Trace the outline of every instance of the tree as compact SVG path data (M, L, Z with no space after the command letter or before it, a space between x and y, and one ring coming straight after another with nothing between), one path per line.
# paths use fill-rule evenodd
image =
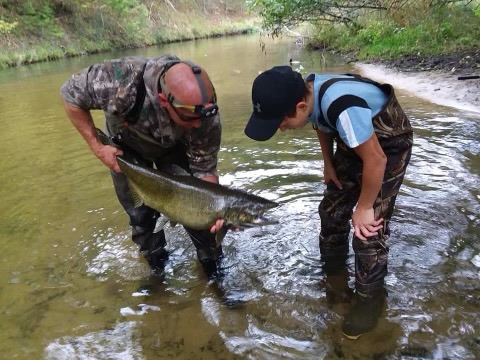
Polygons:
M277 33L282 26L294 26L304 22L308 22L313 23L323 21L341 23L348 25L354 23L358 16L362 15L369 11L375 11L386 10L385 1L377 0L275 0L248 0L247 3L250 8L258 12L263 19L265 27Z
M332 22L349 26L356 25L357 20L361 17L373 12L387 12L392 15L406 7L412 7L439 8L449 4L457 3L467 6L476 1L471 0L247 0L248 7L258 13L263 19L265 28L272 30L274 34L279 32L280 29L285 26L290 27L305 22L313 23Z

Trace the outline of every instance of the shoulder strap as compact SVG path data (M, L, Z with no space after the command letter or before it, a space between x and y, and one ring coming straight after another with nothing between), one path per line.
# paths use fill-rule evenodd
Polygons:
M341 81L346 81L363 82L367 82L357 77L352 77L354 78L333 78L326 81L322 84L319 90L318 96L320 101L321 99L329 87L335 83ZM353 76L354 75L348 74L345 75L349 75ZM375 82L370 82L373 83Z
M340 114L344 110L347 105L355 104L356 106L363 107L369 107L364 100L355 96L344 96L333 102L327 112L327 116L334 121ZM374 85L379 86L380 84L374 81L367 79L355 74L344 74L352 77L348 78L332 78L324 82L321 86L318 93L318 100L320 104L323 97L329 87L335 83L342 81L352 81L357 82L370 83ZM319 110L319 120L330 127L332 127L327 119L323 116L323 112Z
M134 106L132 108L125 117L128 122L131 123L135 123L138 119L144 103L145 101L146 93L146 89L144 80L143 76L145 71L146 63L145 63L141 72L141 77L137 88L137 92Z
M141 74L141 78L138 85L136 98L134 106L132 108L125 117L130 124L135 123L138 119L144 103L146 95L146 89L144 80L143 76L145 71L146 63L145 63L142 70ZM180 63L184 63L190 66L195 76L199 86L202 96L204 104L210 101L207 96L207 92L205 86L201 77L201 68L197 65L189 61L183 61L179 59L177 60L170 60L166 62L162 71L160 77L169 69L176 64ZM214 101L216 101L216 94L214 94Z
M132 108L125 117L129 124L133 124L137 121L140 115L143 106L145 101L146 93L146 88L144 78L144 74L147 63L145 63L141 72L141 78L138 85L137 89L137 93L134 106ZM165 63L163 68L161 74L164 74L169 68L178 63L183 62L179 59L177 60L169 60Z
M167 62L164 67L159 78L159 79L173 66L179 63L183 63L188 65L192 70L193 74L194 74L200 90L202 97L202 101L204 104L209 102L213 99L209 99L207 95L207 91L204 83L201 76L202 69L196 64L190 61L183 60L177 59L179 60L172 60ZM214 96L213 101L216 102L216 94L214 88ZM161 86L158 87L161 88ZM212 86L213 88L213 83Z

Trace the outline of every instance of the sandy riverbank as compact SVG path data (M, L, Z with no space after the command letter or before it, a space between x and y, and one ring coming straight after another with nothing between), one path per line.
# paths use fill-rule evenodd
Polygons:
M385 82L391 84L395 88L399 88L410 92L421 98L423 98L434 103L480 113L480 79L464 80L458 80L458 74L453 74L443 71L409 72L403 72L400 70L377 64L372 64L356 63L354 66L361 75L380 82Z

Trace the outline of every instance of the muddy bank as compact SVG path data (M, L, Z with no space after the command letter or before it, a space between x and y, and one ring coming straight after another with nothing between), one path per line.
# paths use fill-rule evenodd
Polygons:
M476 73L480 76L480 50L471 50L448 54L442 54L429 57L414 55L405 56L394 59L381 61L384 65L395 68L404 72L444 71L454 75L470 75Z
M355 63L354 65L361 74L381 82L387 82L398 88L406 90L413 93L417 96L441 105L450 106L480 113L480 78L463 80L459 80L459 77L480 75L480 50L478 51L467 51L454 54L439 55L431 57L408 56L392 60L364 63Z

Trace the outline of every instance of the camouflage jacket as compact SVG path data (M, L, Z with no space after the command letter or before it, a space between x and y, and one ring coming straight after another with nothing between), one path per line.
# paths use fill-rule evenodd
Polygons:
M100 109L104 111L109 129L115 136L119 127L123 125L135 103L138 89L143 76L146 92L145 100L137 118L130 125L140 132L149 136L164 147L169 148L180 142L184 143L190 166L193 175L200 177L216 174L217 159L221 138L221 123L219 114L209 121L204 121L201 127L186 132L177 126L171 119L168 113L160 104L157 96L159 89L158 81L166 62L179 59L173 55L166 55L158 58L150 59L138 57L128 57L120 59L106 60L100 64L95 64L71 76L61 88L61 94L66 102L80 108L87 110Z

